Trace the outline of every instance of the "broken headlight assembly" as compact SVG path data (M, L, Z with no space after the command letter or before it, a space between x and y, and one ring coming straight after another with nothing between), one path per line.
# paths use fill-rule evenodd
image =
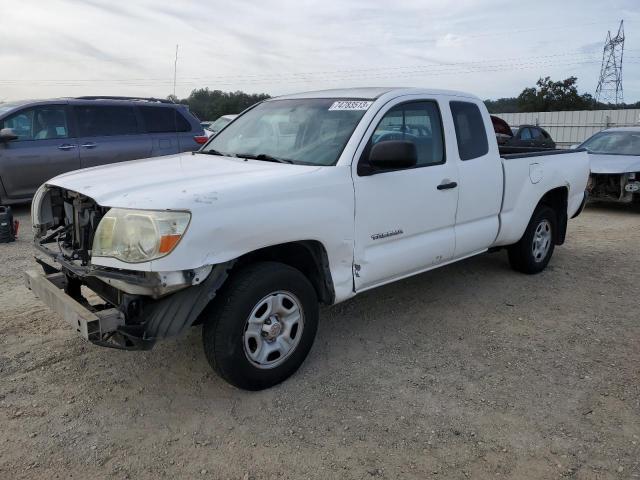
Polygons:
M190 212L172 211L155 211L112 208L102 217L96 231L92 247L92 257L110 257L129 263L140 263L157 259L169 254L179 243L187 228L191 217Z

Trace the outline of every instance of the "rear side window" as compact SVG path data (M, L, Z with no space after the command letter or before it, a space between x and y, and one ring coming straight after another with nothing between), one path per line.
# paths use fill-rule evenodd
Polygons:
M187 132L191 131L191 125L178 110L174 108L162 107L140 106L140 110L145 123L147 132L152 133L164 133Z
M528 128L523 128L519 136L521 140L531 140L533 137L530 129Z
M531 130L533 139L537 140L541 138L542 138L542 133L540 129L536 128L532 128Z
M83 137L104 136L128 135L139 134L139 129L135 111L133 107L121 106L117 106L84 105L74 107L78 124L79 135Z
M461 160L468 160L483 156L488 153L488 143L486 131L481 112L475 103L454 101L450 103L456 135L459 154Z

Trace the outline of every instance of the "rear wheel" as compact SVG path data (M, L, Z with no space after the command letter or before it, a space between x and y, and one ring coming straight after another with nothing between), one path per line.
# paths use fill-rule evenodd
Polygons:
M311 348L316 333L318 320L318 302L315 290L308 280L300 271L283 264L272 262L265 262L246 267L231 277L218 299L207 312L203 330L203 344L208 361L217 373L231 384L247 390L258 390L270 387L283 381L295 372L304 360Z
M542 205L536 209L521 240L508 248L508 257L512 268L523 273L532 274L538 273L545 269L553 253L555 245L554 241L557 225L557 217L555 212L550 206Z

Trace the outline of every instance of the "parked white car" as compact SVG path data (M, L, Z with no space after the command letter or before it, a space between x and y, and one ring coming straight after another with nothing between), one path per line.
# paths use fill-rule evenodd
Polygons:
M640 201L640 127L621 127L607 129L597 133L578 146L585 149L589 152L591 174L588 185L588 190L591 198L602 200L610 200L625 203Z
M149 349L160 339L184 333L191 325L202 323L205 353L212 367L229 382L244 389L264 389L288 378L305 359L313 343L319 316L318 303L337 304L369 289L504 246L514 269L531 274L544 270L556 246L564 242L568 219L581 213L589 171L586 151L576 151L518 154L501 158L488 111L480 99L466 93L417 89L364 88L305 93L269 99L246 111L198 152L82 170L54 178L40 188L31 207L37 247L45 254L45 273L27 272L27 284L41 300L67 319L82 336L95 344L127 349ZM93 290L105 302L100 307L85 301L83 286Z
M209 137L217 133L239 115L224 115L209 124L205 129L205 134Z

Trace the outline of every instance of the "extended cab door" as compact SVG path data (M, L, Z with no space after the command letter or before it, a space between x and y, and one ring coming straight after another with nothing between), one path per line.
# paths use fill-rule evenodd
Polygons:
M74 110L79 132L79 145L80 161L83 168L149 157L151 153L151 140L147 135L143 134L134 107L126 105L101 105L94 103L83 105L74 105Z
M0 178L6 194L11 200L30 197L40 185L59 174L80 168L76 138L71 130L67 105L63 104L53 104L26 108L14 113L0 122L0 128L11 128L19 138L0 145Z
M365 289L445 263L453 257L455 246L454 226L458 196L458 174L456 162L448 159L440 104L434 99L421 99L411 96L397 99L385 105L374 119L356 153L357 168L354 172L355 204L355 287L357 291ZM415 167L391 171L373 169L368 163L368 155L372 145L391 140L409 140L417 146L418 163Z
M499 219L503 190L503 178L502 161L499 155L490 117L482 103L471 98L461 98L460 100L450 101L449 106L453 122L456 140L456 149L450 152L449 158L458 162L459 188L455 231L456 239L455 258L460 258L486 250L494 241L499 231Z

